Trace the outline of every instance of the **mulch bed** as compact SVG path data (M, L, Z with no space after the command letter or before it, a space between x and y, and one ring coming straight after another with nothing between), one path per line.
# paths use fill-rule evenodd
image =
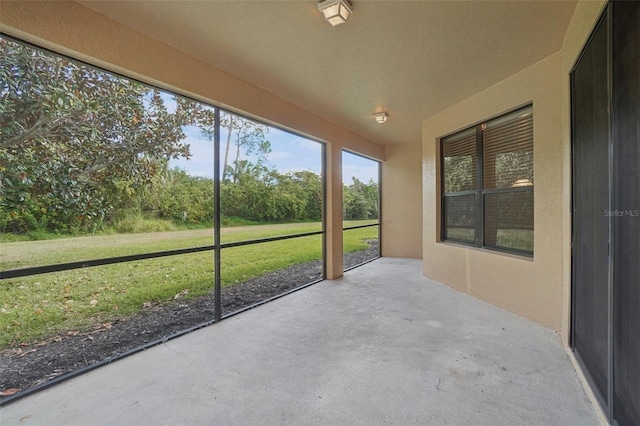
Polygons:
M146 306L137 314L113 321L94 325L93 329L85 331L69 331L40 342L25 344L0 351L0 400L16 392L25 390L49 381L55 378L138 348L148 343L168 338L175 334L210 321L214 318L214 298L212 293L194 299L183 299L180 295L167 303ZM221 299L223 316L267 299L280 295L301 285L322 279L322 264L319 260L289 267L223 289ZM377 241L370 241L370 249L345 255L345 269L357 265L377 256L378 250Z

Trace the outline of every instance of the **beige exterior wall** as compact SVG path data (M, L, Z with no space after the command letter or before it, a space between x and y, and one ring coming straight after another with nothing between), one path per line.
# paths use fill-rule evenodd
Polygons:
M571 173L569 73L603 6L604 1L585 1L579 3L567 32L561 51L423 122L423 245L424 275L560 332L563 340L567 344L569 333L571 270ZM439 192L438 138L501 113L532 101L534 109L534 171L535 181L534 258L530 259L447 243L439 242L440 197Z
M386 160L382 165L382 192L383 196L382 211L382 236L382 256L393 257L422 258L422 236L420 231L422 227L422 193L421 170L421 145L417 143L390 146L386 147Z
M562 209L562 155L560 107L560 54L558 53L435 116L423 122L424 248L424 275L554 329L560 329L562 300L562 240L558 237L563 234ZM507 255L491 251L438 242L440 201L436 183L439 171L437 138L533 101L534 133L534 259Z

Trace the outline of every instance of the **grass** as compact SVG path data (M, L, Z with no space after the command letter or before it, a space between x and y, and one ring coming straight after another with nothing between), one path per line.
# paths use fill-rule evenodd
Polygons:
M188 290L187 298L205 294L213 289L213 251L80 269L0 281L0 347L38 340L66 330L87 329L94 323L107 322L116 317L128 315L139 311L145 302L160 303L171 299L180 292ZM213 244L212 229L137 234L120 234L25 242L0 243L0 270L68 262ZM222 285L226 287L269 272L296 264L322 258L322 235L224 249L221 254ZM240 241L319 230L321 226L317 223L250 226L221 229L222 242ZM368 248L365 240L377 238L377 226L344 232L345 253Z
M511 248L533 252L534 237L533 230L521 229L509 229L501 228L497 230L496 239L496 246L504 248ZM447 230L448 237L462 240L471 241L471 242L475 240L475 230L472 228L459 228L449 227Z

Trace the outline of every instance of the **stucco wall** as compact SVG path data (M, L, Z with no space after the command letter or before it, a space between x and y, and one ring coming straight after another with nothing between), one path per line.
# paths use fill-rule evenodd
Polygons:
M386 147L386 160L382 165L382 191L383 195L382 214L382 256L393 257L422 258L422 238L420 230L422 229L422 208L421 155L421 145L417 143L390 146Z
M558 237L563 234L562 208L563 167L562 163L560 81L561 55L557 53L423 122L423 137L424 237L423 246L424 274L428 277L446 284L549 327L559 330L561 325L562 299L562 239ZM534 137L534 258L511 256L492 251L439 242L439 216L440 206L438 186L438 139L437 138L533 101Z
M568 341L570 325L571 273L571 166L569 73L588 37L606 1L579 1L567 31L561 51L423 122L423 245L424 275L558 331L566 345ZM535 181L534 258L530 259L439 242L439 220L440 214L438 152L437 138L529 102L534 102L534 169Z

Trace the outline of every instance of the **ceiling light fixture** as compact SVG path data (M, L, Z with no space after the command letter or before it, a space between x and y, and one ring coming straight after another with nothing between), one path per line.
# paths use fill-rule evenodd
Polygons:
M318 3L317 7L323 14L326 20L333 26L345 23L352 12L352 7L348 0L325 0Z
M375 120L376 118L377 123L382 124L386 122L388 117L387 113L385 112L382 112L374 114Z

